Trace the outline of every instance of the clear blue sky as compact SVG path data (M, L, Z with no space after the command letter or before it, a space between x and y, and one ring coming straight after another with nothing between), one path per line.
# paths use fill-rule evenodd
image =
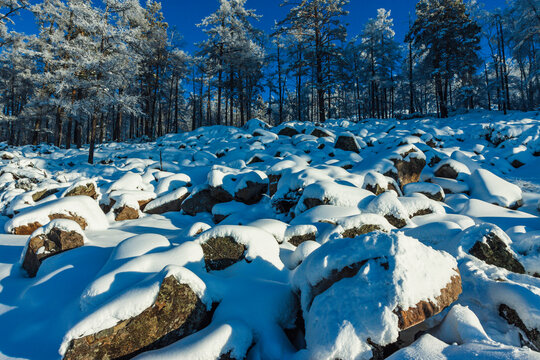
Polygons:
M184 38L185 47L189 52L194 49L193 44L204 40L204 33L196 26L202 19L216 10L219 3L218 0L162 0L163 12L168 23L177 28ZM351 13L344 19L349 25L349 35L359 34L368 19L376 16L378 8L391 9L398 41L402 42L408 27L409 12L414 15L415 0L350 0L347 10ZM257 27L269 32L275 20L281 20L287 12L288 7L279 7L283 0L247 0L247 7L256 10L258 14L263 16ZM31 17L27 14L16 18L18 31L30 33L35 31L35 26ZM484 0L487 9L505 6L505 0ZM39 2L34 0L31 3Z

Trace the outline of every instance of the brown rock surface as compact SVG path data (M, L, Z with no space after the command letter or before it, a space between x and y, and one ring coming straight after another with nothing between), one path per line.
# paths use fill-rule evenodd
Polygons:
M120 322L113 327L79 339L72 340L63 359L75 360L112 359L124 359L131 358L142 352L164 347L199 330L209 322L209 314L205 306L189 286L178 282L174 276L168 276L162 283L156 300L153 305L135 317Z
M244 255L246 247L242 244L237 243L235 239L231 237L219 237L215 238L212 238L202 244L201 244L203 251L207 271L213 271L222 270L244 259Z

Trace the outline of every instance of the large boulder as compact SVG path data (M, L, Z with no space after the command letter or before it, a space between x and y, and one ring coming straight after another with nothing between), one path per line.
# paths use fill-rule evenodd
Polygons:
M478 169L472 173L470 178L471 196L478 199L501 206L513 209L519 208L523 203L523 196L521 188L514 184L510 183L487 170L483 169Z
M183 187L182 188L172 191L161 196L153 200L146 205L143 212L150 214L161 214L169 212L176 212L182 210L182 205L184 201L190 194L187 188Z
M256 204L262 199L264 195L268 193L269 187L269 180L267 176L263 172L259 171L254 171L246 174L240 179L236 187L235 195L234 196L235 200L249 205Z
M426 165L426 159L425 154L415 148L413 148L403 154L399 153L390 160L392 160L397 171L397 179L402 188L406 185L410 183L414 183L419 181L422 171Z
M361 152L360 151L360 147L354 135L350 133L346 134L339 135L334 146L336 149L340 149L346 151L351 151L357 153Z
M22 263L22 267L27 273L29 277L35 277L42 262L48 258L63 252L83 246L86 238L82 229L76 222L70 220L60 219L51 221L47 226L38 229L31 235L23 252Z
M74 184L65 190L61 197L80 196L89 196L95 200L99 200L101 198L101 194L99 190L95 181L82 181Z
M365 208L367 212L384 216L390 224L398 228L403 228L408 224L410 216L409 217L409 212L399 200L397 194L394 192L386 192L374 198Z
M274 237L269 233L254 227L246 226L220 225L200 234L195 241L202 247L206 267L207 271L216 271L223 270L237 263L244 261L248 263L252 262L257 259L272 264L280 269L283 265L279 257L279 246Z
M206 212L211 212L214 205L220 202L214 198L208 186L204 186L195 189L189 197L185 199L181 206L182 209L186 214L194 216L199 213Z
M300 292L302 309L305 322L307 350L312 358L339 359L359 359L382 358L381 348L397 342L400 332L421 323L442 310L457 300L462 290L461 279L455 258L446 253L437 251L402 233L388 234L376 232L353 239L333 239L315 250L302 262L293 274L293 287Z
M434 173L436 177L452 179L457 179L461 174L465 174L470 175L470 169L464 164L456 160L452 159L446 159L446 160L439 162L435 169Z
M51 201L28 209L22 212L6 223L4 228L6 232L18 235L30 235L36 230L46 224L55 219L66 219L75 221L83 230L105 230L108 226L108 220L96 201L87 196L74 196Z
M131 358L142 352L164 347L199 330L208 324L212 305L205 294L206 289L204 283L190 271L182 267L169 266L158 275L137 288L136 294L145 296L135 296L129 291L107 304L79 323L65 337L61 350L64 359L77 360ZM118 317L102 316L116 310Z
M491 265L497 266L521 274L525 273L525 269L522 264L518 261L514 253L510 248L511 240L505 232L495 225L491 224L482 224L468 228L461 236L461 245L468 253L485 262Z

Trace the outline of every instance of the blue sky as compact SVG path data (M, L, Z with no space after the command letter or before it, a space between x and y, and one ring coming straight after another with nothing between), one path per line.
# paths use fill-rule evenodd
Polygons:
M215 11L218 5L218 0L162 0L163 12L168 23L177 28L184 38L185 47L189 52L194 49L193 43L204 41L205 35L196 25L205 17ZM391 9L394 20L397 40L402 42L408 27L409 13L414 14L415 0L350 0L347 10L351 13L344 19L349 25L349 35L359 34L368 19L376 16L378 8ZM287 12L288 7L279 7L283 0L247 0L247 8L255 9L262 18L256 26L266 31L270 31L275 19L281 20ZM27 14L16 18L18 31L30 33L36 30L32 17ZM505 7L505 0L483 0L487 8Z

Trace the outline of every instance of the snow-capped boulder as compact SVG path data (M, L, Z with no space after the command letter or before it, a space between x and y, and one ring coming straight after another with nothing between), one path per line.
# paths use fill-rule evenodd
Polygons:
M309 241L316 241L316 239L318 232L317 228L313 225L298 225L294 226L289 226L285 232L285 241L297 247L304 242Z
M472 197L497 205L513 209L517 209L523 204L522 197L522 191L518 186L511 183L484 169L479 169L474 171L470 178L471 194Z
M144 351L161 348L197 331L208 324L212 301L206 293L206 286L194 273L182 267L168 266L161 272L150 279L143 282L109 302L84 319L68 332L64 338L60 352L66 360L83 360L132 357Z
M505 232L495 225L491 224L481 224L469 228L462 233L460 243L464 250L479 259L489 264L504 268L510 271L518 273L526 273L523 265L517 260L516 256L509 246L512 242Z
M386 218L380 215L366 213L364 214L350 216L338 219L337 224L343 229L340 233L345 238L353 238L375 231L379 231L390 232L394 227L390 224Z
M317 127L309 134L318 138L332 137L333 136L328 130L321 128Z
M526 346L532 349L533 351L540 352L540 330L536 328L528 328L520 317L517 311L509 306L505 304L499 304L499 315L508 322L508 324L512 325L518 328L526 336L520 335L521 346Z
M426 196L420 193L416 193L411 196L397 198L399 200L406 210L410 218L426 215L433 214L444 214L445 210L443 206L439 203L435 201L430 199Z
M405 146L397 150L395 154L391 158L397 171L397 179L402 187L410 183L419 182L422 171L426 165L426 155L413 145L409 146Z
M350 133L345 133L347 134L343 134L339 135L334 145L335 149L340 149L345 151L349 151L357 153L361 152L360 151L360 146L357 141L355 136L354 135Z
M434 173L436 177L452 179L457 179L460 174L465 174L470 175L470 171L468 167L464 164L456 160L452 159L446 159L446 160L439 162L435 169Z
M278 133L279 137L280 136L292 137L299 134L298 130L290 126L284 126Z
M269 233L254 227L246 226L221 225L213 228L199 235L195 242L201 246L203 251L207 271L214 271L223 270L241 261L252 262L258 259L264 260L278 268L282 268L283 264L279 258L279 247L274 237Z
M320 181L307 186L304 190L298 202L295 212L299 214L314 207L322 205L328 205L352 207L358 206L362 203L369 200L374 197L373 193L367 190L351 186L338 184L334 182L326 181Z
M301 293L301 305L305 321L307 350L311 359L368 359L379 355L380 347L396 342L400 332L422 322L456 301L461 292L461 279L455 259L446 253L434 250L401 233L390 235L378 232L353 239L336 239L326 243L311 253L296 269L292 277L293 286Z
M254 204L259 202L266 193L268 193L269 185L269 180L267 176L263 172L259 171L252 171L254 172L249 172L243 175L238 182L235 191L234 198L238 201L249 205Z
M71 220L61 219L57 219L52 221L44 227L37 229L29 238L22 255L22 267L27 273L29 277L35 277L42 262L48 258L63 252L83 246L86 239L84 233L79 224Z
M162 214L167 212L171 212L180 211L182 207L182 204L184 201L190 194L187 188L183 187L164 194L148 203L144 208L144 212L150 214Z
M214 205L220 202L213 198L209 187L207 185L203 185L195 188L189 197L187 197L181 205L182 209L186 214L194 216L199 213L206 212L211 212Z
M82 229L94 231L95 230L102 230L107 229L109 222L95 200L87 196L73 196L45 203L28 209L22 212L6 223L4 228L6 232L18 235L30 235L36 230L46 224L55 219L67 219L72 220L78 223Z
M69 187L63 192L62 197L77 196L85 195L90 197L96 200L100 200L102 195L97 185L96 181L92 180L83 180L73 184Z
M408 224L410 215L409 212L401 202L395 192L385 192L373 199L365 208L367 212L384 216L388 221L389 223L398 228L402 228Z
M436 201L444 201L445 195L443 188L439 185L432 183L421 182L417 183L411 183L404 186L403 191L406 196L410 196L415 193L419 193L424 195L429 198Z
M399 187L395 180L390 177L381 174L373 171L369 171L364 178L363 188L375 194L375 195L379 195L384 192L392 190L399 194L400 194Z

